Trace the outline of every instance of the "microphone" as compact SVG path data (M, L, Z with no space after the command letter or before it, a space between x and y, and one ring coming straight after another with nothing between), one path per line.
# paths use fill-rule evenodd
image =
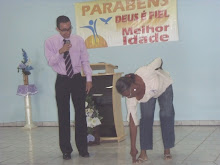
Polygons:
M70 44L71 43L70 40L64 40L64 44ZM69 53L69 51L65 51L67 52L64 52L64 58L66 58L66 57Z

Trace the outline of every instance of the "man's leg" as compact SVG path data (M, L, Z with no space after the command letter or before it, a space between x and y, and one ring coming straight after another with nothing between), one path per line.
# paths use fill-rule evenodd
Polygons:
M67 86L68 79L64 77L57 77L56 84L55 83L56 99L58 109L59 127L59 142L62 153L64 154L68 153L69 155L72 151L72 147L70 141L70 103L69 105L70 95L69 90Z
M72 92L71 91L72 96L72 100L74 105L75 113L75 137L76 145L80 155L84 157L88 157L89 156L88 152L87 137L87 127L85 109L85 99L86 95L85 86L85 79L82 78L81 75L80 75L73 78L74 84Z

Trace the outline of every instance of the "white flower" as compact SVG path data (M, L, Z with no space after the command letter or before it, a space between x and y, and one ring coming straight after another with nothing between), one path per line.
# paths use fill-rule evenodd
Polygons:
M89 117L88 117L86 118L87 122L87 127L93 128L101 124L100 120L96 117L93 118Z
M85 109L88 105L88 102L85 102Z
M94 110L90 108L85 109L86 111L86 116L88 117L92 117L92 116L94 112Z
M92 120L92 124L94 127L100 125L101 124L100 120L96 117L95 116Z
M92 122L92 118L90 117L86 117L87 125L87 127L89 127L93 128Z
M29 59L26 64L27 66L31 66L31 60Z

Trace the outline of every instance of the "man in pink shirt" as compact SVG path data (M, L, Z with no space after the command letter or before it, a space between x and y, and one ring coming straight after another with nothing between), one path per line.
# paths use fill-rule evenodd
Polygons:
M87 128L85 112L85 101L86 93L88 94L92 86L92 72L89 61L88 53L83 39L79 36L71 34L72 30L71 22L69 18L65 16L59 16L56 21L57 28L56 29L59 33L48 38L45 42L45 55L49 66L57 73L57 77L55 85L56 99L58 109L59 127L59 142L60 148L63 154L63 159L67 160L71 158L71 153L73 150L70 141L70 94L74 106L75 112L75 138L76 146L78 150L80 156L85 157L89 157L87 142ZM81 67L86 75L86 81L82 78L81 73Z

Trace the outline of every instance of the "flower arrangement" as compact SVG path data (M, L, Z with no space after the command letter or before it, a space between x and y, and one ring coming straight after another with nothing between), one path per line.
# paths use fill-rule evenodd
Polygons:
M93 101L91 96L87 96L86 98L85 107L87 124L88 129L88 133L92 133L94 127L95 127L101 124L101 121L100 120L104 117L99 116L99 113L94 104L94 101Z
M97 133L97 129L98 130L96 126L101 125L101 119L104 118L100 116L99 113L94 104L94 101L92 100L92 96L88 96L86 97L85 108L87 124L87 131L88 135L87 137L87 141L89 145L100 144L100 138L98 134L99 134L99 130Z
M23 48L22 51L23 57L23 61L21 61L21 62L17 68L19 73L19 70L22 70L22 73L25 75L30 75L31 74L30 70L33 70L33 67L31 66L31 62L28 58L27 54Z

